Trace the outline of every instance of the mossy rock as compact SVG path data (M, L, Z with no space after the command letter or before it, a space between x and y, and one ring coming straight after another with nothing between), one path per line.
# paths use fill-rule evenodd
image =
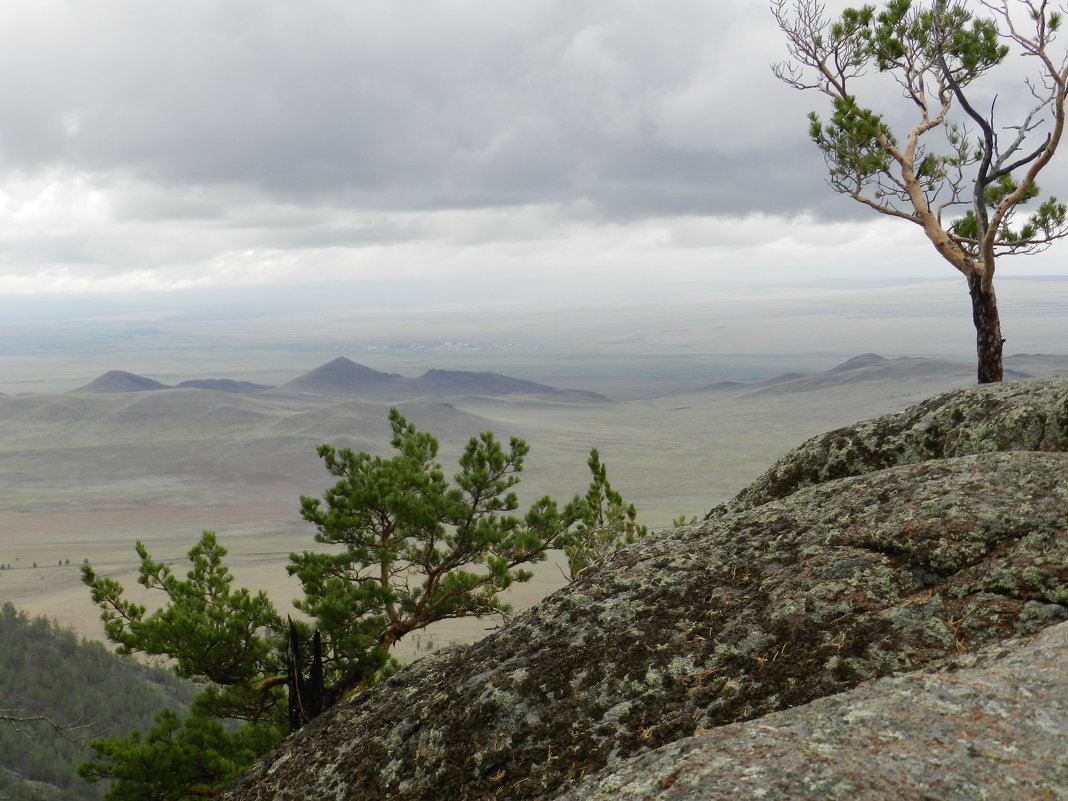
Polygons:
M928 460L811 486L751 508L727 509L700 525L650 535L477 644L426 657L379 686L333 709L284 742L223 795L228 799L358 798L363 799L549 799L583 778L629 757L706 730L767 715L1010 637L1025 636L1068 617L1068 454L1015 451Z
M623 761L580 783L554 801L734 801L757 798L797 801L899 801L903 799L938 799L942 801L1036 801L1068 797L1068 756L1063 748L1068 719L1068 625L1052 626L1033 638L1000 642L973 655L947 660L930 669L882 679L853 690L749 722L714 729Z
M726 511L749 508L786 496L804 487L900 465L965 455L1003 451L1068 451L1068 374L1051 378L983 385L943 393L896 413L848 426L814 437L780 458L770 469L732 500L710 511L706 519Z

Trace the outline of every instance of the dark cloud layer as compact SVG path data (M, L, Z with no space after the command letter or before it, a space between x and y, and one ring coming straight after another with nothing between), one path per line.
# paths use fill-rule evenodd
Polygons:
M754 91L767 95L756 103L783 105L790 92L770 79L764 54L746 47L770 29L765 9L750 2L621 3L610 0L577 4L551 0L479 4L452 2L214 2L77 4L45 1L4 7L5 46L0 53L0 157L7 170L61 163L83 170L122 173L153 182L181 185L241 184L278 198L343 197L358 205L381 208L425 208L590 200L610 213L707 213L796 208L799 187L819 175L820 165L796 149L804 121L763 113L764 121L782 126L783 137L761 130L752 113ZM779 162L773 204L756 166Z
M863 265L889 273L918 262L923 237L900 222L891 234L869 211L827 190L822 159L807 139L805 114L823 99L793 91L773 78L768 64L783 57L783 40L763 0L514 0L476 3L465 0L187 0L80 2L73 0L14 0L0 4L0 292L132 291L386 277L398 281L521 274L553 280L583 274L594 287L620 275L735 280L742 262L747 276L780 276L827 269L837 278Z

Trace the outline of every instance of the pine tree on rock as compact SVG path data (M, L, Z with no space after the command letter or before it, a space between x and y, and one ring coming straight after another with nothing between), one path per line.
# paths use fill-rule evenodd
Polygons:
M227 551L209 530L189 552L190 571L182 579L138 542L139 584L161 594L161 605L153 611L126 598L121 584L85 563L82 576L100 610L107 637L124 653L168 659L178 674L205 683L185 720L169 710L160 714L151 730L94 740L94 758L79 769L87 780L114 779L108 799L194 799L215 795L262 753L345 695L370 687L400 667L390 652L404 636L441 620L509 613L501 592L532 577L529 565L544 560L551 549L568 548L568 557L585 567L611 549L611 535L625 540L645 531L634 522L634 509L612 490L595 449L588 464L594 477L586 498L576 496L562 508L548 496L535 501L521 517L515 489L529 446L513 437L506 448L488 431L469 440L450 483L438 460L439 440L419 431L394 408L389 414L394 455L383 457L322 445L318 452L336 482L321 499L301 498L302 516L316 527L315 541L333 548L292 554L286 570L300 581L304 597L294 603L306 620L284 620L266 594L237 587L224 561Z
M989 16L978 16L961 0L935 0L928 6L906 0L888 0L880 12L872 4L845 10L838 20L828 20L820 0L772 0L771 11L786 37L789 59L772 67L776 76L798 90L814 89L831 99L831 117L810 114L809 135L825 157L831 188L880 213L918 225L940 256L964 276L969 292L976 342L979 384L1003 380L1003 336L993 281L999 257L1040 252L1068 233L1068 208L1051 195L1021 220L1021 208L1041 194L1035 180L1056 153L1064 129L1068 60L1049 51L1063 19L1047 0L979 0ZM1014 50L1033 70L1022 91L1031 99L1022 114L1010 123L996 116L996 96L985 112L978 111L979 79L997 70ZM867 96L886 94L877 81L880 75L892 76L911 122L896 132L890 122L903 116L888 96L882 111L867 104Z

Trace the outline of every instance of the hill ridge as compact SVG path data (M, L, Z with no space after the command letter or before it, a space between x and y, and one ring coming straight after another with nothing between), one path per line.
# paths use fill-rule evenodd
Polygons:
M87 384L72 391L72 393L113 393L155 391L173 388L153 379L122 370L110 370Z
M284 391L310 392L320 394L338 394L353 395L369 391L375 391L403 380L401 375L394 373L385 373L355 362L343 356L338 357L280 385L278 389Z
M429 396L444 397L466 395L502 396L516 394L555 396L563 399L604 401L606 396L591 391L561 388L492 371L431 368L415 378L396 373L379 371L343 356L339 356L276 387L236 379L191 379L172 385L123 370L111 370L67 394L113 394L181 389L207 390L235 394L255 394L273 392L385 400L401 400ZM871 352L854 356L819 373L790 372L759 381L720 381L684 391L741 393L747 395L781 395L816 391L838 386L917 381L938 383L952 378L964 383L972 379L975 370L971 364L932 357L903 356L890 358ZM1022 353L1006 357L1006 379L1021 379L1052 375L1060 365L1068 366L1068 356Z
M497 396L526 393L530 394L567 396L578 399L603 400L604 396L588 391L559 389L552 386L495 372L432 368L414 378L375 369L340 356L276 387L232 379L189 379L174 385L168 385L151 378L122 370L111 370L67 394L116 394L177 389L207 390L235 394L255 394L269 392L292 393L372 399L400 400L428 396L486 395Z
M534 381L512 377L496 372L431 368L418 377L411 378L395 373L384 373L341 356L277 387L280 392L296 392L392 400L410 399L423 396L491 395L496 396L515 394L564 395L577 398L603 400L604 396L591 392L561 389Z

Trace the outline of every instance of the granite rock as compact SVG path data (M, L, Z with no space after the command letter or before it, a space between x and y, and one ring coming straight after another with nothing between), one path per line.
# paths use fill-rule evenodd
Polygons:
M549 799L595 773L601 782L625 760L703 732L794 708L895 673L919 670L948 657L984 648L1003 639L1025 637L1068 618L1068 453L1007 450L948 458L949 444L925 449L935 456L808 486L758 505L738 504L695 526L653 534L599 566L480 642L426 657L369 691L335 707L267 755L222 796L227 799ZM1019 412L1022 427L1033 431L1028 448L1052 441L1050 416ZM954 419L952 408L935 405L917 419ZM960 432L930 437L948 443L978 437Z
M938 394L905 410L817 435L784 455L757 480L731 500L710 511L706 519L727 510L750 508L787 495L803 487L899 465L972 454L1013 450L1068 451L1068 374L1044 379L981 385Z
M634 757L558 796L556 801L728 801L757 798L803 801L899 801L906 798L933 801L1045 801L1068 798L1068 623L1051 627L1030 639L1005 641L920 671L877 680L853 690L751 721L717 728Z

